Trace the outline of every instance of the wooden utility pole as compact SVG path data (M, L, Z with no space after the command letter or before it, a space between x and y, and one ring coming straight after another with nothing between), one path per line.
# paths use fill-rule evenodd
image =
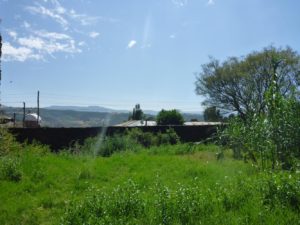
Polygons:
M39 126L39 117L40 119L39 114L40 116L39 102L40 93L38 90L37 95L37 123Z
M25 102L23 102L23 129L25 126L25 114L26 106Z

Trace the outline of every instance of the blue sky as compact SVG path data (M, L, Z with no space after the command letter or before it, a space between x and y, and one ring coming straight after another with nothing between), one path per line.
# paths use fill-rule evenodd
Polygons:
M81 106L96 105L119 109L131 109L136 103L140 103L142 108L156 110L174 108L187 111L202 111L202 97L196 95L194 91L195 73L199 72L202 64L208 62L208 55L223 60L230 56L242 56L254 50L259 50L271 44L277 47L289 46L299 52L300 48L300 1L293 0L152 0L34 0L0 0L1 32L4 40L2 64L3 76L1 91L2 104L18 106L24 101L30 106L36 105L36 91L41 90L41 106L58 105L76 105Z

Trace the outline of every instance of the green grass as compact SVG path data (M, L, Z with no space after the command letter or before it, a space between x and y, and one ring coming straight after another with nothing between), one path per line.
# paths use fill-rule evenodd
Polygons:
M55 154L49 153L38 146L27 146L22 153L11 154L1 157L0 200L0 224L153 224L300 224L300 174L288 172L260 172L255 166L239 161L233 160L230 153L226 153L224 159L216 160L217 147L213 145L176 145L170 146L153 147L133 153L129 151L114 154L110 157L99 157L72 155L67 153ZM2 174L16 172L20 179L15 179ZM12 169L5 163L11 161Z

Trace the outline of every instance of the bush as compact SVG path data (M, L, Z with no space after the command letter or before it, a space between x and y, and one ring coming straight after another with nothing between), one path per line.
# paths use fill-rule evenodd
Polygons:
M143 147L148 148L153 146L166 145L174 145L180 143L180 139L173 128L167 129L165 133L160 133L160 132L156 135L150 132L143 132L141 129L135 128L133 129L127 130L122 134L115 134L112 136L89 138L86 139L83 145L81 145L77 142L75 142L65 151L74 154L83 154L108 157L116 152L127 151L137 151Z
M12 152L17 152L21 147L20 148L20 144L17 143L12 135L5 129L0 127L0 157L3 156L7 155Z
M113 153L118 152L129 150L134 151L136 151L139 146L138 145L135 141L131 139L127 136L123 136L118 134L116 134L111 137L106 137L100 145L98 150L96 154L102 156L107 157L112 155Z
M295 169L295 158L300 158L300 106L295 97L286 99L281 96L275 95L276 103L276 107L273 106L274 102L274 99L268 100L269 111L267 114L253 115L248 115L248 117L243 120L241 118L237 117L231 120L225 130L221 134L221 139L223 143L227 143L232 149L236 158L243 158L246 160L251 160L256 163L260 162L259 166L263 169L271 166L272 170L276 167L284 169Z
M263 194L263 204L272 208L279 204L285 207L291 208L300 212L300 184L298 179L297 181L297 177L291 174L283 173L272 173L263 179L263 183L261 191Z
M82 201L72 201L68 206L65 213L62 224L71 224L75 225L88 224L128 224L127 222L135 219L140 217L144 214L144 210L145 204L141 197L141 193L136 184L131 180L129 180L122 185L115 188L109 193L105 193L94 190L92 195L88 196Z
M129 130L127 130L124 135L126 138L126 136L138 144L142 145L142 146L147 148L148 147L155 145L157 145L157 137L153 134L149 132L144 132L140 129L136 128Z
M0 165L0 177L1 179L10 181L19 182L22 178L22 172L20 167L20 163L18 159L16 158L14 158L4 157L0 159L1 164Z
M180 139L179 137L173 128L168 128L170 129L167 129L166 133L160 133L160 135L158 137L159 141L159 145L162 144L169 144L173 145L178 144L180 143Z

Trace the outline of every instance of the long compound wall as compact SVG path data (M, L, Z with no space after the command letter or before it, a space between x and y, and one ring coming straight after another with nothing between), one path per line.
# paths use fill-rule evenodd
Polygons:
M82 144L84 140L89 137L94 137L102 135L112 135L116 133L121 133L128 129L134 129L131 127L109 127L105 128L101 127L92 127L90 128L10 128L9 131L16 137L17 141L22 142L27 141L31 144L33 140L35 140L42 144L49 145L52 150L55 151L68 147L76 141ZM204 140L212 136L216 131L217 126L209 125L202 126L158 126L138 127L144 131L155 133L161 132L165 132L169 128L173 128L180 137L181 141L186 142L196 142Z

